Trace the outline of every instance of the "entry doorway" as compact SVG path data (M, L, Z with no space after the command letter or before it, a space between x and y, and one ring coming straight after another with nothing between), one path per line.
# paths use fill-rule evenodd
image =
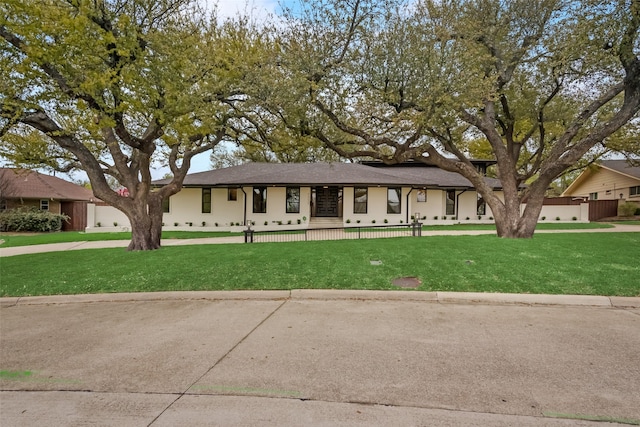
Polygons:
M315 199L315 217L340 217L340 208L342 193L342 189L334 186L316 186L313 191L312 204ZM311 212L314 212L313 208Z

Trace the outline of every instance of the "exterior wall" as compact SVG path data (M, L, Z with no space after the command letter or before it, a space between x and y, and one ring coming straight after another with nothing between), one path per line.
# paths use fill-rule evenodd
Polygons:
M368 187L367 213L354 213L354 187L343 187L343 220L346 226L369 225L399 224L407 222L407 213L411 206L407 207L407 195L410 191L410 187L403 187L400 198L401 210L401 214L393 214L387 213L387 203L388 187ZM415 200L415 194L411 194L409 204L413 205L412 199Z
M228 192L226 188L212 188L211 195L211 213L202 213L202 188L185 188L178 193L170 197L169 202L169 212L163 214L163 221L165 225L165 229L174 229L182 227L203 227L202 223L205 223L204 227L216 227L216 223L221 227L228 227L238 223L244 225L244 195L240 189L237 193L237 200L233 201L228 201Z
M454 215L446 215L446 191L442 190L432 189L426 190L426 202L417 202L418 190L414 189L411 196L411 216L418 212L423 222L429 223L443 224L443 221L467 221L466 217L471 221L491 221L492 213L490 207L486 205L486 214L479 219L477 213L477 194L475 190L461 191L457 191L457 220L453 220ZM498 197L502 198L502 192L498 192ZM442 219L446 216L447 220Z
M251 221L255 229L276 228L286 224L290 228L307 228L311 214L311 187L300 187L300 213L286 213L286 187L267 187L267 202L266 213L253 213L253 187L245 187L244 189L248 196L247 205L247 221ZM297 223L300 219L300 224Z
M308 187L300 187L300 213L286 213L286 187L267 187L267 213L253 213L253 187L238 189L236 201L228 201L227 188L212 188L212 213L202 213L202 190L198 188L187 188L170 198L170 212L163 215L164 230L213 231L240 231L245 229L244 220L245 197L246 193L246 220L253 223L252 228L259 230L276 230L280 228L307 228L311 215L311 199L312 189ZM449 224L469 222L493 222L491 210L487 205L486 214L479 221L477 214L477 195L475 191L458 192L458 215L456 220L450 215L444 220L446 204L445 199L445 191L434 189L426 190L426 202L418 202L418 191L409 187L402 187L401 206L401 214L387 214L387 187L369 187L367 213L359 214L353 213L354 199L354 187L344 187L343 192L343 210L342 219L345 226L364 226L407 223L411 221L411 217L419 212L423 224ZM131 230L129 222L123 213L112 207L93 204L88 204L86 232L123 231ZM588 221L589 208L587 202L580 205L543 206L541 216L546 218L540 221L554 222L559 216L561 221Z
M130 224L128 219L124 213L113 207L108 205L104 205L88 204L87 227L86 232L125 231L130 230Z
M582 203L578 205L543 205L539 218L539 222L570 222L574 221L585 222L589 222L589 203ZM521 213L526 208L526 204L521 204Z
M40 199L7 199L7 209L26 208L31 208L40 209ZM61 214L61 206L59 201L55 200L47 199L49 202L49 212L57 214Z
M570 193L564 195L576 197L584 197L588 198L591 193L597 193L598 200L605 200L620 199L633 201L634 200L640 200L640 195L629 197L629 187L640 186L640 179L635 179L604 168L602 168L597 171L592 173L579 185Z

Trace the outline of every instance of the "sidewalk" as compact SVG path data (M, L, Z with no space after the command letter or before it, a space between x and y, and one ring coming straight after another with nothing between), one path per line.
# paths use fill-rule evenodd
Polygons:
M97 425L130 426L216 425L233 426L386 426L390 425L487 426L599 426L591 420L607 421L610 426L640 423L640 359L640 307L640 299L524 295L302 290L298 291L207 292L65 296L1 299L0 346L0 425Z
M65 251L104 248L125 248L129 245L129 240L114 240L112 241L86 241L37 245L4 248L0 245L0 257L6 257L27 254ZM160 242L162 246L203 245L213 244L244 243L244 236L230 236L228 237L202 238L190 239L164 239ZM561 230L538 230L535 234L558 233L599 233L622 232L640 232L640 225L631 225L615 224L615 228L589 229ZM422 237L449 235L453 236L464 235L479 235L496 234L495 230L431 230L429 231L422 231Z

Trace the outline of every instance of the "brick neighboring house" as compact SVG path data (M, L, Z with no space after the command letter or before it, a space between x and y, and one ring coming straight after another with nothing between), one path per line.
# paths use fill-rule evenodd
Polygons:
M63 222L63 231L83 231L87 225L87 203L93 202L95 198L90 190L60 178L29 170L8 168L0 168L0 210L13 209L23 207L31 207L69 216L69 223Z

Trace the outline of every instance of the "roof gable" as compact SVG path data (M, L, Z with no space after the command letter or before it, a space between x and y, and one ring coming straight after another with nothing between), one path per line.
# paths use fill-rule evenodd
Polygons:
M640 179L640 166L636 166L631 164L626 160L607 160L601 162L600 166L625 175L635 178Z
M603 168L617 174L622 178L623 177L634 179L640 181L640 167L631 165L627 160L605 160L588 167L572 182L562 194L562 196L569 196L574 194L579 188L593 177Z

